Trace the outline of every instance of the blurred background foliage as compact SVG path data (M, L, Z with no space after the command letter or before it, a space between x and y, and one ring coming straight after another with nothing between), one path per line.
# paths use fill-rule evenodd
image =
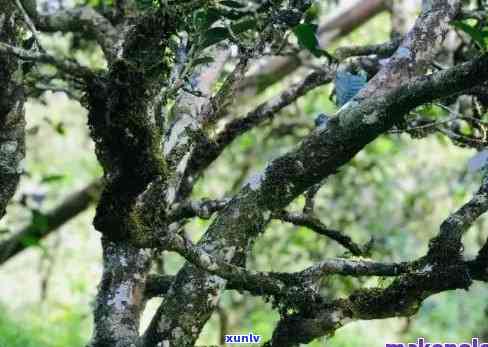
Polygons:
M425 253L428 241L448 214L465 202L479 181L479 174L467 171L469 161L476 151L456 146L441 136L414 139L407 135L387 134L373 142L335 176L330 178L319 192L316 206L318 215L327 226L344 231L362 245L373 239L371 254L374 259L388 261L410 260ZM91 306L101 274L100 236L91 226L94 210L93 206L39 244L35 244L0 267L0 347L83 347L91 334ZM5 218L0 224L0 230L15 231L36 220L70 193L83 187L101 174L86 127L86 110L62 93L47 92L35 99L30 99L26 106L28 133L26 173ZM412 341L421 336L433 341L461 342L475 336L488 338L487 287L475 285L469 292L443 293L427 300L416 317L352 323L331 336L309 344L313 346L381 346L388 341ZM337 108L330 99L331 87L327 86L315 90L286 109L264 126L240 137L210 168L198 184L194 198L218 198L231 195L252 175L262 170L267 162L292 148L313 127L315 115L322 112L334 112ZM348 256L337 244L306 229L279 222L274 222L255 244L248 263L251 269L282 271L298 271L326 257ZM202 333L199 345L218 344L221 333L253 333L269 337L279 316L271 308L271 304L245 294L227 291L222 298L220 307ZM50 49L74 56L85 64L96 67L104 64L99 50L84 43L81 37L60 35L43 38ZM388 13L382 13L329 48L342 45L377 43L389 40L390 20ZM385 286L389 280L380 278L356 279L333 277L321 283L322 293L335 297L347 294L359 286ZM465 256L471 257L487 236L485 218L481 218L465 237ZM236 106L237 115L286 88L291 80L285 80L257 96L249 96L244 106ZM164 272L176 273L183 261L175 254L163 254ZM196 241L211 221L197 219L188 224L187 232ZM319 18L322 23L338 8L331 2L320 7ZM160 301L153 299L148 303L141 329L146 325ZM433 106L417 110L425 116L437 117L444 111ZM303 209L304 199L299 197L288 210ZM108 5L100 0L89 0L92 6ZM7 238L9 231L0 236Z

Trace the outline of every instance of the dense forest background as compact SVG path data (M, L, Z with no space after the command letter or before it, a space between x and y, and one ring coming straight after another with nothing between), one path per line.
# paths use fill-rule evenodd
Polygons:
M41 241L25 239L26 249L0 266L0 347L82 347L89 341L92 329L92 307L102 272L100 234L91 226L99 189L95 183L102 175L86 125L87 112L76 99L78 95L68 95L64 92L45 91L31 96L25 104L27 125L25 173L0 225L0 238L7 239L27 226L42 227L51 212L77 192L90 188L91 201L85 209ZM429 240L436 234L440 223L452 212L469 199L478 186L481 173L476 167L479 155L476 149L450 139L443 133L397 133L393 131L383 135L364 149L319 190L316 200L316 214L324 224L344 232L360 245L370 244L372 257L389 263L414 259L426 253ZM468 292L461 290L446 292L428 298L414 317L352 322L332 335L312 342L309 346L352 346L377 347L388 341L412 341L421 336L433 341L461 342L475 336L488 339L488 286L475 283ZM286 108L263 125L239 137L208 170L194 190L193 198L219 198L234 193L270 160L288 151L314 127L315 117L322 112L333 114L338 109L331 97L334 85L330 84L315 89ZM353 256L339 249L336 243L305 228L274 220L268 231L257 240L248 259L248 268L270 271L298 271L327 257ZM198 341L199 346L219 344L223 334L253 332L269 339L279 318L268 301L227 290ZM349 33L329 42L326 48L332 53L339 46L375 44L389 41L398 15L384 8ZM87 42L79 35L55 33L41 36L44 46L51 52L74 57L81 63L94 68L103 67L105 63L99 48ZM386 287L392 280L380 277L356 278L334 276L320 282L321 289L333 297L344 295L359 287ZM262 91L249 93L233 106L238 114L243 114L303 78L305 72L298 72ZM358 4L352 1L319 1L315 7L318 23L323 25ZM480 217L464 239L464 256L474 257L487 238L486 217ZM196 218L186 225L186 233L196 242L211 222L208 218ZM185 260L173 253L161 256L160 270L174 275ZM446 109L434 103L420 107L414 112L435 120L446 116ZM419 4L414 0L400 16L410 25L420 11ZM150 299L142 320L142 327L147 326L161 299ZM47 1L42 10L49 12L61 7L74 5L60 1ZM306 198L300 197L290 205L289 210L302 210ZM469 40L467 33L453 31L448 40ZM92 6L102 6L104 0L89 0ZM223 76L233 66L223 64Z

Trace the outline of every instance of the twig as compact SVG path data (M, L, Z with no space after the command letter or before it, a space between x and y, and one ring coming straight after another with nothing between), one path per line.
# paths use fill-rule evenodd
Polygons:
M0 42L0 51L8 54L12 54L18 57L23 60L29 61L33 61L43 63L50 64L65 72L74 76L79 77L83 79L90 80L95 77L93 71L86 67L80 65L76 62L68 59L59 59L49 54L43 53L32 52L18 47L12 46L2 42Z
M279 211L274 214L273 218L290 223L295 225L300 226L306 227L321 235L324 235L337 242L350 251L353 255L362 255L364 252L362 248L351 240L351 238L339 231L327 228L321 221L314 217L310 215L305 214L295 213L284 211Z

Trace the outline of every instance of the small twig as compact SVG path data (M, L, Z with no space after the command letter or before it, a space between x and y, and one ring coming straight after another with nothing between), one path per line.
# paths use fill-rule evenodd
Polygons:
M314 185L305 192L305 204L303 209L303 213L307 215L313 215L314 211L315 203L315 199L316 195L322 186L323 183L319 183Z
M22 13L24 20L32 34L34 38L37 43L39 50L44 53L47 53L46 49L42 46L40 38L36 28L33 22L25 9L20 1L21 0L16 0L16 5Z
M353 242L349 236L345 235L340 231L335 230L327 228L320 220L314 217L309 215L284 211L279 211L274 214L273 218L290 223L296 225L306 227L321 235L326 236L337 242L350 251L353 255L362 255L364 252L362 247Z
M335 56L340 62L350 57L357 56L378 55L376 56L385 58L391 56L399 46L401 42L401 38L398 38L391 41L384 43L371 45L359 46L354 46L342 47L338 48L335 52Z

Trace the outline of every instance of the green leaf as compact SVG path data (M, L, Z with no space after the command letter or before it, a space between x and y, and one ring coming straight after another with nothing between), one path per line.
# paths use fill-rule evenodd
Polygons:
M33 227L36 231L41 233L47 230L49 226L49 220L47 216L38 210L32 210L32 218L31 223Z
M193 13L193 24L198 31L203 31L209 29L216 21L220 19L221 15L217 10L212 8L208 8L208 9L199 10Z
M237 8L242 8L246 7L246 5L237 1L229 0L225 0L221 1L221 4L228 7Z
M231 27L234 33L237 34L250 30L255 29L257 26L257 21L254 19L248 19L232 24Z
M195 66L203 64L209 64L215 61L214 60L212 57L208 56L206 56L198 58L194 60L193 59L192 66Z
M20 241L24 246L29 247L39 246L40 242L40 239L37 237L26 235L20 239Z
M59 122L55 124L54 129L57 133L61 135L65 135L66 134L66 130L63 122Z
M65 177L65 175L61 175L53 174L54 175L49 175L42 177L41 182L42 183L50 183L59 181L64 179Z
M225 40L231 37L230 33L228 29L224 27L214 27L207 30L203 36L200 46L203 49ZM248 19L250 20L245 20L232 24L231 27L234 34L239 34L248 30L256 28L257 21L253 19Z
M215 27L206 31L203 37L203 40L201 44L202 49L208 47L224 40L230 37L230 34L227 28L221 27Z
M158 5L157 1L151 0L136 0L136 4L139 9L144 10L148 9L152 7L157 7Z
M481 49L486 50L487 46L486 37L486 31L483 31L476 28L464 22L458 21L453 21L452 25L466 33L468 35L469 35L472 40L476 42Z
M324 56L325 52L319 48L319 41L316 33L318 25L307 23L303 23L298 25L293 28L293 32L297 39L300 47L309 50L314 56L319 57Z

